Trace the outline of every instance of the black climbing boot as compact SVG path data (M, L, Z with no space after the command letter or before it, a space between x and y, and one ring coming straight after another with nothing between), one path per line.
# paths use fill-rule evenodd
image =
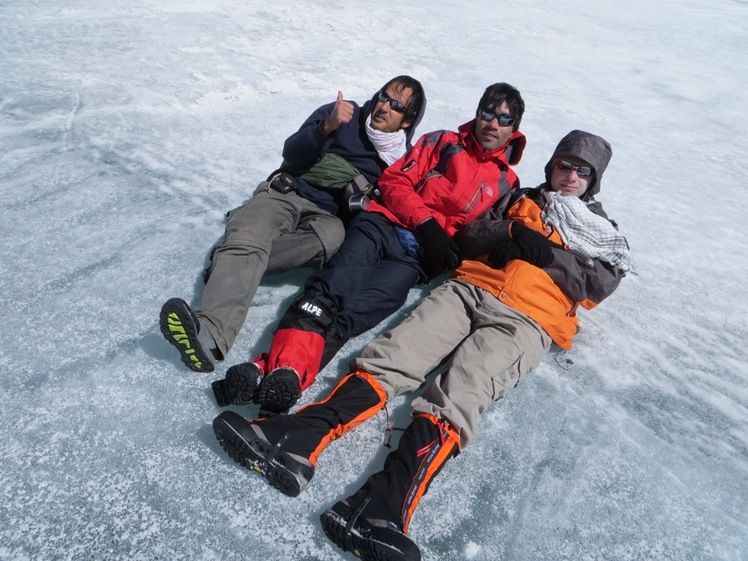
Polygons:
M420 561L421 557L419 548L407 535L410 520L421 497L426 493L431 482L449 458L457 454L459 450L459 436L456 430L446 422L430 415L418 414L404 432L396 449L387 456L383 469L369 477L365 484L354 495L338 502L320 516L321 524L328 538L344 551L350 551L366 561Z
M186 302L178 298L172 298L163 305L160 314L160 329L163 337L179 351L182 362L190 369L196 372L212 372L214 368L215 354L201 343L200 331L201 327L199 320Z
M225 378L221 380L217 380L212 383L212 389L218 405L222 407L229 405L242 405L257 402L257 395L259 386L262 379L262 372L259 366L253 362L247 362L232 366L227 370Z
M233 460L245 467L262 474L272 486L289 496L298 496L313 477L319 455L333 441L374 415L385 406L386 394L369 373L360 371L346 376L326 399L309 405L290 415L284 415L255 420L247 420L234 412L224 412L213 421L213 429L221 445Z

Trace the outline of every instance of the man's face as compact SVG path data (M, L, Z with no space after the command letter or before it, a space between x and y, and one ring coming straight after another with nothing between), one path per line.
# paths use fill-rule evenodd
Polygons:
M588 163L584 162L583 160L571 158L563 158L554 162L551 175L551 188L562 195L566 195L580 197L586 192L593 178L594 173Z
M513 127L511 124L506 126L501 126L498 121L501 114L510 115L509 106L505 100L500 106L490 106L482 109L487 109L497 115L489 121L480 116L476 117L475 126L475 135L480 145L486 150L492 150L501 147L506 143L513 132Z
M383 132L395 132L404 127L410 126L410 121L405 119L405 113L412 97L413 90L410 88L401 88L396 84L390 84L384 92L380 92L379 98L375 105L371 115L371 127L376 130ZM392 108L393 100L395 105L405 110L397 111Z

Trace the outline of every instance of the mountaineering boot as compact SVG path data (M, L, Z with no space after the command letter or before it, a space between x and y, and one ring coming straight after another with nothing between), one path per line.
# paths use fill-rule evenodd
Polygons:
M294 369L289 367L281 367L273 370L262 379L257 394L257 398L263 410L272 414L284 414L296 403L301 396L302 392L299 373Z
M365 561L421 561L421 555L418 546L405 534L397 523L383 519L361 518L362 513L371 500L367 497L357 503L351 498L339 501L321 515L320 519L326 536L336 545L344 551L350 551Z
M214 361L216 357L209 344L212 339L207 329L202 333L200 321L186 302L178 298L171 298L163 305L160 314L160 329L163 337L179 351L182 362L190 369L196 372L212 372L214 368Z
M289 417L282 416L256 421L250 421L231 411L225 411L213 420L213 430L221 446L235 462L248 469L256 471L265 477L271 485L287 495L293 497L298 496L314 475L314 467L309 460L302 455L292 453L286 443L290 439L291 433L287 432L281 434L273 430L281 428L271 426L269 421L284 420Z
M418 414L404 432L396 449L387 456L382 470L370 476L364 485L353 495L336 503L321 515L320 520L324 531L329 539L344 551L350 551L366 561L420 561L421 557L418 547L407 535L410 520L421 497L426 493L431 482L448 460L459 452L459 434L448 422L427 414Z
M229 405L241 405L251 403L257 401L257 392L263 373L259 365L254 362L247 362L232 366L227 371L225 378L221 380L217 380L212 383L212 389L218 405L222 407Z
M330 443L374 415L383 408L386 401L386 394L377 381L366 372L358 371L343 378L326 399L309 405L290 415L278 416L256 420L247 420L234 412L224 412L213 420L213 428L219 443L233 460L248 469L258 472L274 487L286 495L294 497L299 495L312 479L319 456Z

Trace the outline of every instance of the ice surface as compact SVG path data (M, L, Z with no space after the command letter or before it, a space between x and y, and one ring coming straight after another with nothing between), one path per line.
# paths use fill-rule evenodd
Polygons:
M410 530L428 560L748 560L748 327L745 156L748 151L748 6L745 1L644 1L397 2L144 0L104 2L0 1L0 287L2 291L0 342L0 560L331 560L343 558L318 527L318 514L382 463L385 413L335 444L322 456L314 481L298 499L287 498L230 461L215 442L210 423L217 413L209 382L266 346L275 323L308 271L273 277L261 289L229 360L211 377L187 372L157 330L158 309L172 295L197 302L206 255L223 232L223 212L241 203L279 162L282 142L312 110L338 93L363 102L389 77L408 72L423 81L430 103L419 132L456 127L471 118L484 87L503 80L520 88L528 107L521 127L530 140L518 172L525 186L537 184L556 141L573 127L601 134L613 144L614 155L599 198L630 241L641 275L627 277L611 299L582 317L583 329L570 353L553 352L526 382L484 414L477 442L449 463L423 499ZM330 388L348 362L382 326L350 342L302 399L307 403ZM391 411L397 423L407 419L407 402L399 399ZM414 289L409 306L424 294Z

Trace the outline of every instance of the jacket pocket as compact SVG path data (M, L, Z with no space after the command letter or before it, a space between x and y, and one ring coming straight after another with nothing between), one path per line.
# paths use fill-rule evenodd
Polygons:
M473 192L471 197L468 200L463 206L461 210L462 214L470 214L475 208L483 199L484 190L486 189L487 185L485 182L481 182L477 189Z

